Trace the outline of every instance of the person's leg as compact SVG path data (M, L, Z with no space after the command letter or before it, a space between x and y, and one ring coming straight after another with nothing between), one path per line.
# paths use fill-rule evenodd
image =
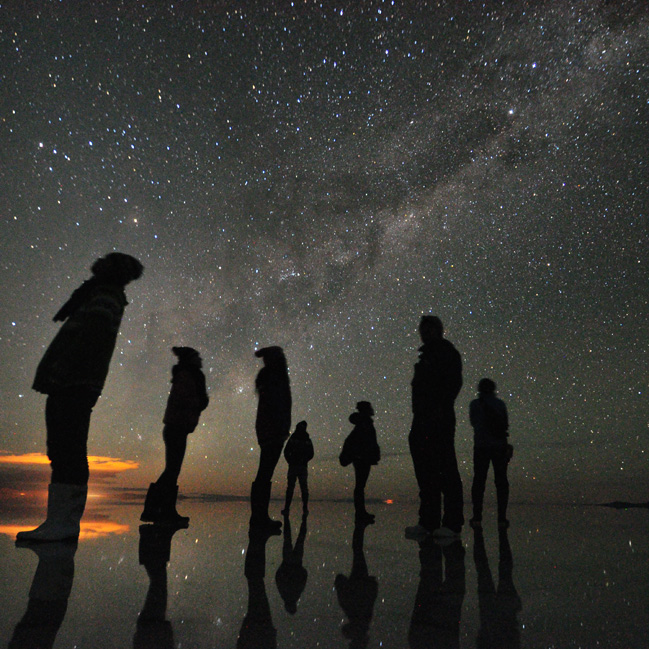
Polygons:
M303 510L304 513L308 513L308 502L309 498L308 481L308 471L307 467L301 468L298 474L298 478L300 485L301 494Z
M369 475L371 466L368 462L354 461L353 464L355 473L354 504L356 517L371 517L365 509L365 495L364 491Z
M507 511L509 496L509 484L507 474L508 461L507 456L506 449L498 449L493 454L492 460L494 469L494 480L496 488L497 496L498 520L500 525L504 527L508 526L507 515Z
M463 489L454 446L454 436L444 435L441 441L440 452L440 467L442 486L442 490L444 497L444 512L442 520L442 526L459 533L464 523L463 508Z
M270 499L272 483L271 482L274 471L282 452L284 440L279 440L261 447L258 471L251 487L251 517L250 524L256 527L281 527L281 522L272 520L268 514L268 508Z
M441 514L441 497L438 465L436 456L433 452L433 447L429 430L425 423L414 419L409 439L409 446L419 490L420 505L419 510L419 525L430 532L440 527Z
M293 496L297 477L294 469L289 466L287 476L287 486L286 491L284 508L282 511L283 514L288 514L290 510L290 506L292 501Z
M471 491L473 512L471 521L477 523L482 521L483 504L484 494L490 460L490 456L488 451L479 447L474 447L473 459L474 469L474 474Z
M188 434L181 430L175 429L166 425L163 430L163 438L165 445L165 468L157 481L158 485L165 488L175 486L177 483L186 452Z
M46 521L34 530L18 532L17 541L57 541L79 537L80 523L86 504L88 479L87 442L91 413L99 395L86 389L81 388L48 396L46 404L47 447L52 469L51 482L48 489L48 505Z

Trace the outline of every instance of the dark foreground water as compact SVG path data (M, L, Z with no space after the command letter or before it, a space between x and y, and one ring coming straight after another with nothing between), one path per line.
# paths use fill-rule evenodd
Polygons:
M354 527L350 503L313 503L311 515L303 521L298 507L290 519L290 534L250 541L247 526L247 502L183 502L179 509L191 516L190 528L172 533L139 528L139 505L110 506L93 500L87 510L83 537L77 546L48 545L38 552L14 547L13 532L30 521L2 520L0 539L0 646L82 648L284 648L335 647L438 648L646 648L649 644L649 510L604 507L512 505L510 530L499 536L492 511L486 512L483 536L466 527L460 541L444 546L405 540L404 527L415 522L415 504L375 505L376 523L363 529Z

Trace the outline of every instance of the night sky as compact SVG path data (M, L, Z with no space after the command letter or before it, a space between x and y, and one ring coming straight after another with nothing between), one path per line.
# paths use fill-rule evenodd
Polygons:
M479 378L492 377L509 407L515 455L510 471L512 500L606 496L646 500L648 435L647 370L649 329L647 140L649 121L649 8L644 1L456 2L218 2L65 1L0 3L0 357L0 455L45 451L44 400L30 388L37 362L59 327L51 318L99 256L115 250L135 255L145 266L145 275L127 287L128 305L106 387L92 417L90 453L140 464L113 479L118 486L146 486L162 468L161 423L173 361L171 345L190 345L202 352L211 402L189 444L180 490L238 494L246 493L259 455L254 433L256 348L274 343L284 347L290 369L294 422L307 419L316 450L310 477L314 496L348 497L353 476L336 461L357 400L371 400L383 459L370 476L368 495L384 498L417 497L407 443L410 420L410 381L419 343L416 326L422 313L438 314L463 358L465 385L457 401L457 448L468 497L473 435L466 415ZM281 493L285 464L278 465L276 492Z

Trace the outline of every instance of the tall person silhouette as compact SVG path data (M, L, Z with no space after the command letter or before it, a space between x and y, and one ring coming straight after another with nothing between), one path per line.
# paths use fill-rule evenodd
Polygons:
M289 435L291 423L291 411L292 403L287 363L282 348L277 346L271 346L257 350L254 355L263 360L264 366L257 375L255 385L258 396L258 405L255 428L260 451L259 467L251 488L251 513L250 526L252 532L278 532L282 522L273 520L268 515L273 473L281 455L284 443Z
M409 439L409 445L420 495L419 521L416 526L406 528L406 534L409 538L420 539L431 533L435 536L451 538L460 534L464 522L462 485L455 450L455 432L456 422L454 403L462 385L462 363L460 355L451 342L445 339L443 324L437 316L426 315L421 318L419 332L423 344L419 349L419 359L415 366L412 382L412 402L413 418ZM442 513L442 494L444 500Z
M47 434L47 451L51 466L51 481L48 491L47 519L37 529L17 533L17 540L47 542L79 537L81 518L85 509L89 471L87 456L87 444L91 413L104 387L124 311L127 304L124 287L141 276L144 267L138 260L128 255L114 252L99 259L91 266L92 277L75 290L70 298L54 316L54 321L64 323L46 351L37 369L33 389L47 395L45 415Z
M150 484L146 498L141 521L186 526L190 518L178 514L176 507L178 492L177 482L185 455L188 435L194 431L198 423L201 412L207 407L209 400L206 389L205 377L201 369L202 360L198 352L190 347L172 347L172 351L178 359L178 363L172 367L171 387L163 420L163 438L165 446L165 468L156 482Z

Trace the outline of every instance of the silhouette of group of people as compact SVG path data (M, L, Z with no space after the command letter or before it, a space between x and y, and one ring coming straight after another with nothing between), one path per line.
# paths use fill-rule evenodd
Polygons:
M53 318L64 323L39 363L32 388L47 395L46 407L47 451L52 467L46 520L34 530L18 532L18 541L41 542L77 538L86 501L88 477L87 442L91 414L104 386L126 304L125 286L142 275L143 265L135 258L115 251L97 260L91 267L92 277L81 285ZM462 486L455 450L456 418L454 404L462 386L462 361L459 352L444 336L443 324L437 316L423 315L418 328L422 342L412 381L412 423L408 440L419 492L419 521L405 533L410 538L458 536L464 523ZM305 420L299 422L290 436L292 401L287 362L281 346L267 346L254 353L264 363L254 380L258 401L255 429L260 450L258 470L250 488L250 529L256 533L279 534L282 523L271 518L268 512L273 474L283 451L289 467L283 514L288 515L297 481L300 486L304 514L308 513L308 463L315 455ZM157 480L149 486L140 520L157 524L187 526L189 519L177 512L178 481L189 435L196 429L201 413L209 404L200 354L192 347L172 347L178 363L172 367L171 387L164 416L165 468ZM508 496L507 468L513 448L508 442L508 418L505 403L496 396L496 384L488 378L480 380L478 398L470 403L470 418L474 431L473 528L481 525L485 485L489 464L493 465L497 494L499 527L505 527ZM365 508L365 489L372 466L378 464L381 454L373 421L374 411L369 401L359 401L349 419L353 427L340 452L340 464L355 468L354 507L357 522L369 524L375 519Z

